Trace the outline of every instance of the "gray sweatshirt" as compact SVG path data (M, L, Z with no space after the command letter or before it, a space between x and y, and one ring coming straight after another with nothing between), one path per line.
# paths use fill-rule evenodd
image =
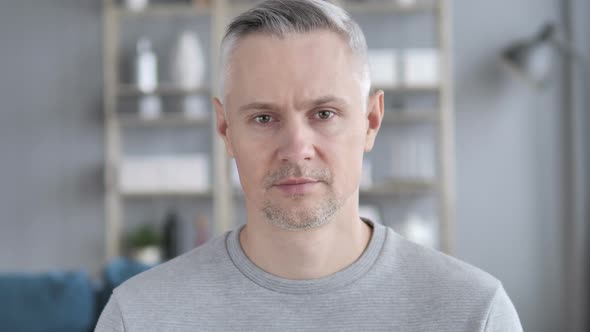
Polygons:
M248 259L240 246L239 237L240 227L228 232L185 254L134 277L115 289L97 324L96 331L304 331L453 331L500 331L505 332L522 331L517 312L499 281L485 272L440 252L423 247L406 240L388 227L365 220L373 229L371 240L360 258L344 269L323 278L307 280L290 280L270 274L259 268Z

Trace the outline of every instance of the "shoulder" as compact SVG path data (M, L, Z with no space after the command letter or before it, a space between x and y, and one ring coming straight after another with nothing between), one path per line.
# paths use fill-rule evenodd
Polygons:
M386 245L383 250L385 251L384 256L391 258L389 264L396 268L398 272L405 271L404 274L410 275L417 281L427 281L434 282L439 285L460 285L467 289L474 290L478 289L487 292L492 296L501 284L497 278L485 271L461 260L436 250L412 242L402 237L390 228L388 228Z
M501 285L497 290L494 296L489 309L485 325L485 332L501 332L505 331L516 332L521 332L523 331L518 314L512 302L503 287Z
M475 266L436 250L422 246L407 240L388 227L387 237L383 251L381 268L386 270L387 278L395 283L395 292L401 292L401 296L414 299L415 303L422 308L430 308L447 318L451 318L457 324L463 324L468 330L503 331L521 331L518 315L501 282L491 274Z
M430 305L438 308L445 307L450 310L463 310L469 308L480 315L485 315L489 310L497 293L502 287L501 282L495 277L479 268L439 251L425 247L407 240L389 228L387 233L387 237L383 251L381 267L386 269L389 278L398 286L396 292L401 288L404 296L413 297L419 294L423 305Z

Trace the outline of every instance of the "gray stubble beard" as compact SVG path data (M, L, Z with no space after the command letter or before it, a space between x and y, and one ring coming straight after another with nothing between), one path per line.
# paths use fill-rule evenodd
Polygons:
M330 193L329 197L319 202L317 208L296 208L287 209L282 207L278 204L267 200L264 204L262 211L270 224L285 230L306 230L320 227L329 223L333 218L336 213L343 205L341 201L337 199L333 193ZM293 199L295 202L301 199L300 197L289 197L289 199Z
M304 208L297 206L297 202L304 200L306 195L291 195L286 198L292 200L296 207L287 209L278 203L268 199L263 204L261 211L264 215L268 223L282 229L289 230L306 230L320 227L329 223L344 204L344 199L337 197L336 193L330 187L333 183L333 175L328 169L318 170L314 170L303 168L295 164L288 164L269 174L265 179L265 185L267 189L270 189L274 183L288 176L306 176L314 178L320 181L320 185L325 185L329 187L325 197L319 200L317 207L309 208Z

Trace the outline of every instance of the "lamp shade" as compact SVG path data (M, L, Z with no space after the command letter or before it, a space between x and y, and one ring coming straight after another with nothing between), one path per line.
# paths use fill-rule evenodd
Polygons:
M555 28L552 24L546 24L534 38L527 40L518 41L505 49L502 55L503 61L520 76L532 84L538 87L544 86L551 77L554 48L552 41Z

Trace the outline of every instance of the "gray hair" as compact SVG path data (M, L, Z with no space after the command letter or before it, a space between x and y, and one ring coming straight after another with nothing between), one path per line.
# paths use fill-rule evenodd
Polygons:
M224 98L225 83L229 75L229 59L239 40L250 34L257 33L267 34L281 38L290 33L303 33L321 30L330 30L342 36L348 40L348 45L353 52L362 62L360 81L363 96L368 97L370 88L370 75L367 56L367 46L364 34L359 26L344 9L325 0L267 0L236 17L229 25L221 44L221 57L220 66L221 70L220 83L221 98Z

